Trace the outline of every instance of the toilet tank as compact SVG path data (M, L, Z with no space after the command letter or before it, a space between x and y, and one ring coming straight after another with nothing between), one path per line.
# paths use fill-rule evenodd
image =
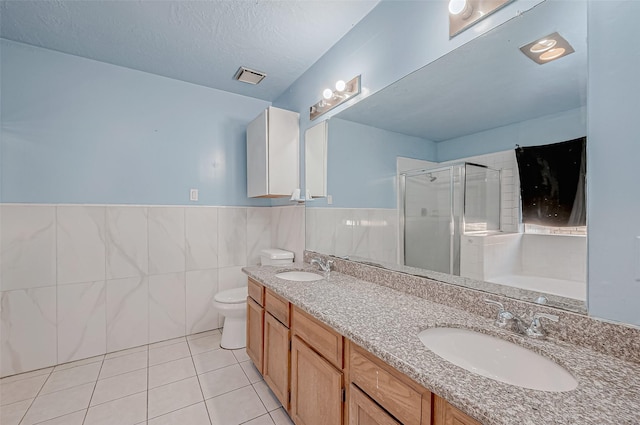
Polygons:
M261 251L261 265L285 265L293 263L294 253L292 252L280 249L265 249Z

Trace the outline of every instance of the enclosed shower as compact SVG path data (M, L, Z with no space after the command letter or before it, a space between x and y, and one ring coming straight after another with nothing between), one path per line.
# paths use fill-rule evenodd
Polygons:
M401 228L400 259L404 265L446 273L460 275L460 240L462 234L473 232L491 232L500 230L500 208L501 180L500 171L481 165L463 162L441 167L408 171L400 174L400 222Z

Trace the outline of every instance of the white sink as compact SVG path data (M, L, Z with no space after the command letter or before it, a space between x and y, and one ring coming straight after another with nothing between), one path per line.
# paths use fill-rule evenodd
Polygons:
M296 281L315 281L323 279L323 276L318 274L309 272L301 271L289 271L285 272L282 272L275 275L277 277L285 280Z
M439 327L425 330L419 333L419 338L425 346L436 354L448 361L471 372L502 382L520 387L543 391L558 392L569 391L575 389L578 383L572 375L562 367L551 360L525 348L492 336L466 329Z

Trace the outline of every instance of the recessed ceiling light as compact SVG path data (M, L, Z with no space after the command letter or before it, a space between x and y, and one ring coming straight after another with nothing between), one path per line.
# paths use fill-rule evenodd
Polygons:
M521 47L520 50L528 57L539 64L545 64L574 52L574 50L570 44L559 34L556 31L555 33L548 35Z
M257 71L244 67L240 67L236 73L234 77L236 80L254 85L260 83L267 75L263 72Z
M529 49L531 53L541 53L546 51L554 47L557 43L557 41L553 39L544 39L537 42Z
M540 57L541 60L548 61L561 57L565 53L565 49L563 48L553 48L541 54Z

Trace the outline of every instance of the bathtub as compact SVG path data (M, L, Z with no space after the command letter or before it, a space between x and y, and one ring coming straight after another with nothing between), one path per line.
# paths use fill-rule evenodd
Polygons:
M488 282L515 287L528 290L541 292L584 301L586 300L586 283L581 281L566 280L544 277L524 275L504 275L487 279Z

